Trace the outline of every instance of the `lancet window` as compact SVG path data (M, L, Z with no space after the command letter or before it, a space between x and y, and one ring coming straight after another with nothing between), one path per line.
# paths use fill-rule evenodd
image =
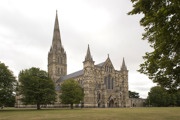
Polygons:
M104 83L106 87L106 89L114 89L114 80L109 74L108 77L104 77Z

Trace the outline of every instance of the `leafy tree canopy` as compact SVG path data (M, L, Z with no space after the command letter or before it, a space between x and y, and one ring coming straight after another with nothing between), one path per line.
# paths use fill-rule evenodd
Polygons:
M166 92L162 87L157 86L152 88L151 88L150 92L148 94L148 101L149 101L151 105L156 106L165 106L166 104L166 95L167 97Z
M168 93L167 90L166 90L163 88L159 86L155 86L154 88L153 86L148 94L148 97L146 102L148 105L157 106L179 106L180 104L180 99L179 101L180 96L180 92L179 91L176 93Z
M16 80L14 76L12 71L8 69L7 65L6 67L4 63L0 63L0 106L4 106L2 105L8 106L12 106L15 102L15 98L14 95L15 97L14 93L15 93Z
M129 91L129 98L139 98L139 93L131 91Z
M145 61L144 63L140 65L139 73L140 72L148 75L150 79L162 86L163 88L167 89L171 92L177 92L178 89L180 89L180 11L180 0L131 0L133 4L133 10L128 13L130 15L139 14L143 14L144 16L140 21L140 25L144 27L145 27L145 32L143 35L143 40L147 40L150 44L150 46L155 50L152 52L147 52L145 56L143 57Z
M177 100L177 106L180 106L180 92L179 90L176 94Z
M55 102L56 98L55 86L52 80L48 74L48 73L44 71L37 68L32 67L32 68L24 70L22 70L19 74L19 84L18 91L19 95L23 95L23 98L22 96L21 101L25 104L37 104L37 108L38 110L40 109L40 105L52 104Z
M69 80L64 81L61 85L60 87L61 95L60 94L61 103L65 104L69 104L71 105L71 109L73 109L73 104L79 104L80 102L81 101L82 101L84 97L84 93L83 88L78 84L80 83L78 83L74 80L73 79L69 79Z

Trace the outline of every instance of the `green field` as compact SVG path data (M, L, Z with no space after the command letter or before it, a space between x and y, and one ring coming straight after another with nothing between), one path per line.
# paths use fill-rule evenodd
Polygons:
M72 109L74 110L62 108L58 109L44 109L40 110L32 109L23 109L7 108L3 109L5 110L0 110L0 120L180 120L180 107L163 107L159 108L94 108Z

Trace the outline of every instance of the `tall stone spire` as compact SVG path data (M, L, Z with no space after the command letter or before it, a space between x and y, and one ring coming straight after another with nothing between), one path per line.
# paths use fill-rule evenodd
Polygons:
M61 77L67 75L67 62L66 53L62 45L61 40L59 26L57 11L56 10L56 15L55 19L53 35L52 45L48 54L48 72L52 79L53 79L53 80L55 84L57 80Z
M53 49L57 49L60 48L61 49L62 48L61 39L59 27L58 16L57 9L56 11L56 15L54 27L53 38L52 47Z
M86 53L85 61L93 61L93 60L91 56L89 45L88 43L87 55Z
M123 58L123 62L122 63L121 70L127 70L127 66L126 68L124 57Z

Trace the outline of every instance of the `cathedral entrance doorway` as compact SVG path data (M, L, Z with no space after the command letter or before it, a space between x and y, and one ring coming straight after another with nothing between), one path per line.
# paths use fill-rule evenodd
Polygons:
M98 108L100 108L100 103L98 103Z
M112 100L110 100L109 105L109 107L114 107L114 101Z

